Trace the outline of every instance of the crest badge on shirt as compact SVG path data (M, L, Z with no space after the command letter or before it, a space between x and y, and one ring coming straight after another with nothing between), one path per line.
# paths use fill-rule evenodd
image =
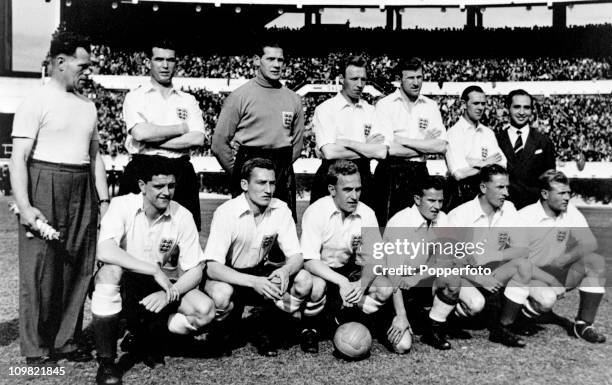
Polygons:
M293 120L294 114L293 112L286 111L282 111L281 114L282 119L282 123L283 127L287 129L291 128Z
M427 130L429 123L429 119L421 118L420 119L419 117L418 122L419 129L423 130Z
M354 253L359 251L363 243L363 240L361 235L353 235L351 238L351 247Z
M509 236L508 232L499 232L498 235L498 244L502 249L508 244L509 240Z
M366 138L370 135L371 130L372 126L372 125L367 123L365 124L364 125L364 134Z
M563 230L559 230L558 232L557 230L557 241L559 242L564 242L568 234L568 232Z
M165 254L169 252L174 244L174 240L172 239L166 239L162 238L160 241L159 248L159 252L163 254Z
M184 121L188 119L188 110L184 108L178 107L177 106L176 113L177 111L177 116L180 120Z
M485 160L488 156L488 148L486 147L481 147L481 156L482 160Z

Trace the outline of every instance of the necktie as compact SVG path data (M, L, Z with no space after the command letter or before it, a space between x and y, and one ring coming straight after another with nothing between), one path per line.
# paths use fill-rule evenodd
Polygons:
M518 137L514 145L513 150L516 155L520 154L520 153L523 149L523 142L520 129L519 131L518 129L517 132Z

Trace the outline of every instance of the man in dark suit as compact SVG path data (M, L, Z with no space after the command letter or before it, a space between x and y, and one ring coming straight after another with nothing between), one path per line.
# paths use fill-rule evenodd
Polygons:
M496 134L498 143L507 159L507 166L510 177L510 199L518 209L530 204L537 202L539 198L538 177L548 169L555 169L555 163L556 155L554 146L550 138L529 127L533 111L533 98L526 90L518 89L510 92L506 99L511 124Z

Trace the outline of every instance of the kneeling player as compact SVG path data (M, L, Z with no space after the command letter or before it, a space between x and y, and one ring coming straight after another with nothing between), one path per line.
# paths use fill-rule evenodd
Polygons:
M139 181L141 194L130 194L113 199L106 214L102 219L97 252L98 260L104 263L95 276L95 289L92 296L91 307L99 367L96 380L100 384L120 384L122 373L114 362L116 354L119 313L123 308L128 321L128 328L133 335L139 352L153 360L150 364L163 358L161 349L168 331L178 334L194 333L213 319L215 310L212 300L196 288L202 278L203 254L194 220L190 212L172 200L175 186L175 178L169 166L162 161L150 162ZM160 268L178 253L178 267L182 273L174 285Z
M391 282L385 276L375 276L371 270L363 268L370 260L366 253L361 251L362 228L370 228L380 236L376 217L372 209L359 201L361 190L361 181L357 166L353 162L346 160L338 160L331 165L328 172L328 183L330 195L318 200L307 208L302 219L302 234L301 243L305 261L305 268L313 274L313 302L321 307L326 300L325 293L326 285L330 304L337 307L331 311L337 311L341 308L359 308L358 320L363 322L371 328L373 323L371 315L379 310L392 294ZM309 334L316 337L316 326L312 324ZM318 350L318 342L312 346L312 350ZM347 312L338 316L343 319Z
M228 332L235 332L245 304L262 305L264 314L256 349L263 356L277 356L276 335L281 324L279 317L274 315L275 306L299 319L308 309L312 287L312 276L302 268L303 260L291 211L285 203L273 197L276 179L273 163L266 159L254 158L244 163L241 172L241 185L243 194L219 206L214 214L209 238L205 251L208 278L205 284L205 291L213 300L217 309L216 326L210 335L221 355L231 355ZM286 257L285 264L279 267L268 263L268 254L276 241Z
M603 343L607 339L592 326L600 303L604 294L605 272L606 268L604 257L595 253L597 249L597 242L590 229L586 220L576 207L569 203L571 191L568 178L561 172L549 169L540 178L541 197L539 201L520 210L519 215L527 227L541 229L529 229L529 239L530 259L532 263L556 277L560 283L553 285L534 279L530 287L529 301L523 312L527 317L533 317L551 310L558 297L567 289L578 288L580 295L580 304L573 330L575 336L593 343ZM575 247L567 247L570 237L576 241Z

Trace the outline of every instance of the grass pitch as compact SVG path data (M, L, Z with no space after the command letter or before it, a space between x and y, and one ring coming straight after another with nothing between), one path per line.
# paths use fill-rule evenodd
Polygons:
M251 345L240 348L229 358L213 359L166 357L166 365L152 370L139 362L124 375L124 384L352 384L597 384L612 384L612 308L608 294L602 302L595 325L609 337L606 344L592 345L568 336L562 328L556 325L543 325L544 329L537 336L529 338L526 349L513 349L488 342L486 330L471 330L472 340L452 340L453 350L441 352L419 342L417 337L410 353L403 356L390 353L375 341L370 359L364 361L348 363L333 358L331 341L323 341L318 355L306 355L296 346L281 351L277 358L259 357ZM10 376L10 367L24 366L24 360L19 353L18 326L18 278L16 221L5 208L8 198L0 198L0 270L3 274L0 284L0 384L79 384L94 383L97 366L95 362L76 364L60 361L59 366L65 367L66 374L62 376ZM608 269L612 268L612 209L585 209L584 212L600 243L599 251L609 260ZM555 313L572 320L577 310L578 296L574 290L556 305ZM222 201L207 200L201 202L203 227L201 241L205 245L213 212ZM85 331L87 345L92 346L91 329ZM89 303L86 303L85 324L90 320ZM306 202L299 202L299 218L306 206Z

